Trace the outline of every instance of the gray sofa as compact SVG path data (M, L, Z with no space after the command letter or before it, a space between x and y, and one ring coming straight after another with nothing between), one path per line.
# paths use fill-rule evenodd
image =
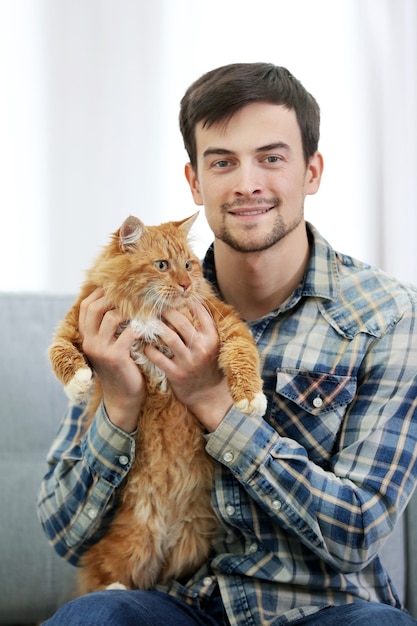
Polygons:
M12 626L33 624L49 617L59 605L73 595L75 569L59 558L49 546L39 524L36 513L36 499L41 479L46 470L45 457L66 405L66 399L60 386L51 373L47 353L53 330L70 306L73 298L53 295L18 294L0 294L0 403L1 417L0 464L0 625ZM405 515L384 549L383 558L400 593L411 613L417 617L417 496L413 496Z

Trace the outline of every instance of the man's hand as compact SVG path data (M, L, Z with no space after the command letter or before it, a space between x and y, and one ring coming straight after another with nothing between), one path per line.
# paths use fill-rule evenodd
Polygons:
M127 326L117 338L116 334L119 324L123 322L118 311L110 308L106 301L103 289L97 289L80 304L79 327L83 342L83 350L91 363L101 383L103 394L103 398L107 413L112 423L127 432L132 432L136 429L139 416L146 397L146 391L145 380L139 369L130 356L130 348L135 339L134 331Z
M149 359L165 373L178 400L188 407L209 433L216 429L233 403L225 378L218 366L219 337L213 321L209 313L201 304L194 306L199 320L200 327L197 331L187 318L174 309L168 311L164 317L170 326L165 324L162 338L173 354L173 358L168 358L154 346L150 345L145 348L145 352Z

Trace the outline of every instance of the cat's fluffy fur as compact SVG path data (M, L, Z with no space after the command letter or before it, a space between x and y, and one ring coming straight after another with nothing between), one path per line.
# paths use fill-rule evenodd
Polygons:
M159 320L167 308L174 307L184 312L194 324L193 303L202 302L210 312L215 322L220 338L219 365L225 373L235 404L246 414L264 414L266 404L259 372L258 352L248 329L231 308L215 297L209 284L203 277L200 263L188 245L188 234L196 216L177 222L170 222L156 226L146 226L137 218L130 216L112 238L90 270L77 300L57 330L49 354L54 371L63 384L72 401L79 402L88 398L87 411L91 420L101 398L100 382L93 374L83 354L78 322L80 302L97 287L103 287L108 300L136 330L138 339L130 352L147 379L147 400L139 421L135 458L122 491L109 531L83 555L79 589L82 593L102 589L117 582L128 588L148 589L158 583L191 575L208 557L211 539L218 523L211 505L211 494L213 479L213 461L205 451L205 441L200 424L175 397L162 372L145 358L142 348L145 342L154 342L163 349L163 341L159 335Z

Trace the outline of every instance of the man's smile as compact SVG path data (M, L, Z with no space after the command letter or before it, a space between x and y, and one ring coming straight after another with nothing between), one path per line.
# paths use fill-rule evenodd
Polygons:
M230 214L241 216L253 216L263 214L269 212L273 208L275 207L266 207L268 208L258 209L242 209L233 211L229 211Z

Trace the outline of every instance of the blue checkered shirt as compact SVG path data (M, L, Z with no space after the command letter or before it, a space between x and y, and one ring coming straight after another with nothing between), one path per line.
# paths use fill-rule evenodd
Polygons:
M207 436L207 452L217 461L213 502L223 527L215 541L211 560L186 583L173 582L166 590L192 604L202 604L219 588L231 626L279 625L289 623L329 605L365 600L401 606L396 592L377 555L411 497L417 477L417 375L416 288L400 283L378 270L334 251L312 226L308 225L311 253L306 273L298 289L275 311L249 324L259 349L268 408L265 417L249 419L232 407L216 431ZM112 425L101 405L90 428L86 430L79 407L69 407L48 456L49 470L43 481L39 498L39 514L48 539L59 554L76 565L81 554L106 531L115 507L117 488L129 472L135 453L135 439ZM208 249L203 268L208 279L216 286L213 248Z

